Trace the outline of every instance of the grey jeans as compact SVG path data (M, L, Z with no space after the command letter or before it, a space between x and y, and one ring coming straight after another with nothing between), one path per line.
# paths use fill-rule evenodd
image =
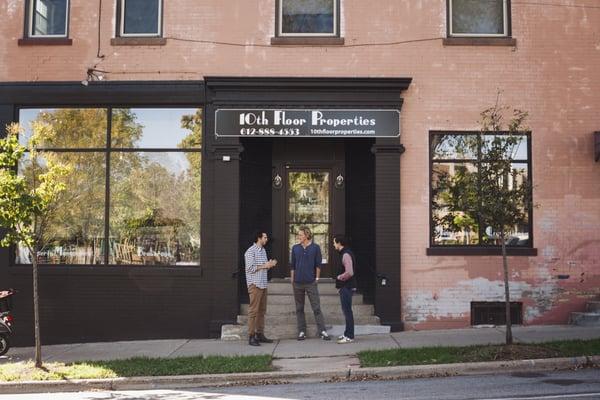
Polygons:
M311 283L293 283L294 292L294 296L296 308L296 312L298 332L306 332L306 320L304 310L305 300L305 296L307 294L315 317L319 332L326 330L324 319L320 306L320 301L317 283L313 282Z

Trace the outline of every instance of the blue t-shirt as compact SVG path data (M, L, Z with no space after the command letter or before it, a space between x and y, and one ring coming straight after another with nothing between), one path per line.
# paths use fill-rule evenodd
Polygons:
M311 283L315 281L316 277L316 268L321 266L322 260L322 256L320 247L312 241L305 249L301 244L297 244L292 247L291 254L291 264L290 269L295 271L294 282L297 283Z

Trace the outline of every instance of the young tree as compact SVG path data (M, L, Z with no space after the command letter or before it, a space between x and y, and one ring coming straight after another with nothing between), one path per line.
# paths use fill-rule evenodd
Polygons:
M494 107L484 110L481 115L481 134L479 138L481 155L481 162L478 170L479 188L479 214L485 225L491 227L493 232L498 235L502 251L505 297L506 327L506 344L513 344L510 299L508 260L506 251L507 239L514 232L515 227L527 220L529 211L531 207L531 195L532 189L526 172L513 167L513 162L517 157L517 152L524 141L522 133L528 129L524 125L528 113L521 110L498 106L498 101ZM505 123L505 115L507 111L511 113L509 120Z
M49 154L42 157L38 149L39 143L54 136L54 130L47 124L37 123L33 125L33 134L29 141L27 148L21 145L18 138L21 131L18 124L12 124L7 127L7 134L5 138L0 139L0 225L4 230L4 236L0 242L1 246L21 245L28 249L32 259L35 351L35 364L38 368L42 366L39 315L38 273L37 256L42 240L42 225L39 221L45 218L60 193L65 190L64 178L69 172L70 168L66 165L59 162ZM27 157L28 171L23 176L18 173L19 164L23 162Z
M509 240L520 239L514 235L519 226L526 225L531 207L531 187L527 170L518 167L513 163L519 150L526 149L525 122L528 116L527 112L505 106L500 106L497 99L496 105L481 112L480 132L476 135L462 137L451 144L457 153L474 155L478 161L477 165L469 168L461 167L450 173L440 173L434 189L434 198L433 209L439 213L434 219L436 225L454 232L465 232L465 245L470 231L484 226L485 233L480 232L484 244L500 245L502 253L504 282L506 325L506 344L513 343L510 304L509 273L506 247Z

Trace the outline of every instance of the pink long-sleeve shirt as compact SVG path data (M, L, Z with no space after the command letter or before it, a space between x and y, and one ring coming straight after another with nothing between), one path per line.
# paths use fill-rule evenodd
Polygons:
M344 266L345 272L337 276L337 279L342 281L346 281L348 280L354 275L352 257L347 253L345 253L342 258L342 265Z

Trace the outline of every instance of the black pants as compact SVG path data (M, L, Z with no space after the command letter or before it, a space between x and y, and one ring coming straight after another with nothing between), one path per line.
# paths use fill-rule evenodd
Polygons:
M342 287L339 291L342 310L344 314L346 323L344 334L344 336L354 340L354 321L352 307L352 302L353 290L350 288Z

